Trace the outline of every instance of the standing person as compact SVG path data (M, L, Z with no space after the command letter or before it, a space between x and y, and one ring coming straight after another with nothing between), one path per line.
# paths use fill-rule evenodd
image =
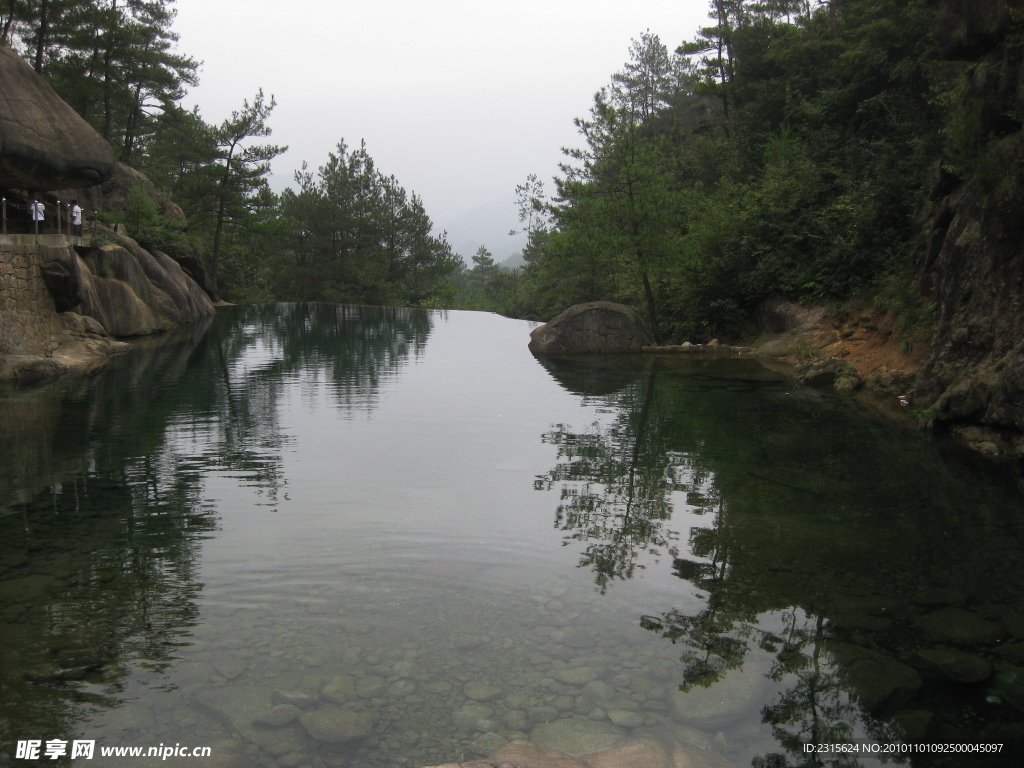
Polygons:
M77 200L72 200L71 205L71 212L72 232L73 236L80 237L82 236L82 210Z
M30 206L31 217L32 219L35 233L38 234L44 225L45 213L44 205L41 201L34 199Z

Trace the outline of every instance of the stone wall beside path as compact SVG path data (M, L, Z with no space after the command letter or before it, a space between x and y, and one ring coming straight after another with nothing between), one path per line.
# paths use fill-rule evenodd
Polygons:
M81 244L82 238L66 238L58 235L40 236L37 242L25 242L25 236L0 236L0 379L28 383L96 367L112 355L131 347L112 338L139 336L163 332L215 313L214 305L204 291L167 255L145 251L129 238L107 232L102 243Z
M59 347L66 332L55 308L55 304L42 276L38 245L0 244L0 354L49 356Z

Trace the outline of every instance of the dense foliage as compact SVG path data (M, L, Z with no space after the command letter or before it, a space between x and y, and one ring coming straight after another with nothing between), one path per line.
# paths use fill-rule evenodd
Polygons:
M584 146L569 150L551 200L535 199L550 212L551 222L534 234L527 263L502 311L545 319L576 301L618 299L644 310L660 336L680 338L739 334L759 301L771 295L821 303L892 292L905 296L910 282L915 212L921 209L960 81L961 66L940 61L930 31L937 0L832 0L828 2L711 0L711 25L672 53L650 32L634 41L627 64L597 96L589 117L576 121Z
M590 115L577 120L582 145L569 150L549 197L535 175L517 189L527 245L523 270L506 272L482 249L465 267L433 229L419 198L376 169L364 145L352 150L342 141L316 173L303 166L295 175L295 188L275 196L268 187L269 162L286 148L262 143L275 102L258 93L218 126L179 106L186 88L196 82L197 62L174 51L173 0L9 0L0 11L0 30L115 147L122 161L140 169L184 209L190 224L186 233L136 215L144 231L189 240L208 262L209 288L232 300L312 299L467 307L544 320L575 302L600 299L624 301L644 311L657 335L665 340L739 334L759 301L771 295L825 303L875 295L890 303L917 301L911 286L914 220L939 156L953 173L971 162L972 112L960 106L964 65L940 60L930 30L940 0L710 0L710 25L673 51L649 32L633 42L627 63L596 96Z

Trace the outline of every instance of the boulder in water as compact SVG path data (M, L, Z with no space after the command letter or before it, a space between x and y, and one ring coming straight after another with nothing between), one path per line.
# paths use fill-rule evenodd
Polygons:
M530 350L537 355L554 356L567 355L640 353L643 347L651 344L653 340L650 332L635 311L624 305L603 301L598 301L573 306L556 316L546 324L531 331Z

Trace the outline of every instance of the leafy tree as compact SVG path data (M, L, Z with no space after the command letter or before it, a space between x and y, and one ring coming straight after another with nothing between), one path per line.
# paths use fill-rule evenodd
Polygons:
M680 234L682 199L674 177L674 124L669 120L658 120L667 104L677 96L679 70L656 35L646 33L631 47L631 61L624 71L614 76L612 84L596 94L590 120L577 119L576 124L586 143L586 148L565 150L567 155L579 164L562 164L563 179L556 180L559 199L564 202L555 215L561 230L576 240L588 241L584 252L597 252L625 282L621 290L630 293L633 281L639 282L653 335L660 344L661 338L653 281L657 270L676 248Z
M181 99L187 86L196 85L198 62L174 51L178 38L171 28L175 14L172 0L41 0L37 3L11 2L3 22L4 36L31 57L35 68L46 75L57 92L113 144L123 162L136 163L145 152L145 144L152 136L157 116Z
M447 277L458 265L444 234L432 235L433 226L418 195L406 193L393 176L385 176L378 171L364 144L353 150L342 140L315 174L305 163L295 175L297 190L285 190L281 200L281 212L294 236L293 244L282 255L279 284L284 297L381 304L390 303L421 304L435 300L447 291Z
M285 151L287 147L268 144L246 145L249 139L269 136L273 132L266 122L276 104L272 95L269 103L265 103L261 88L251 103L245 99L241 110L236 111L215 130L213 136L218 152L217 161L216 208L212 247L208 266L210 287L216 294L219 262L225 228L240 225L253 202L262 199L259 193L266 189L271 160Z

